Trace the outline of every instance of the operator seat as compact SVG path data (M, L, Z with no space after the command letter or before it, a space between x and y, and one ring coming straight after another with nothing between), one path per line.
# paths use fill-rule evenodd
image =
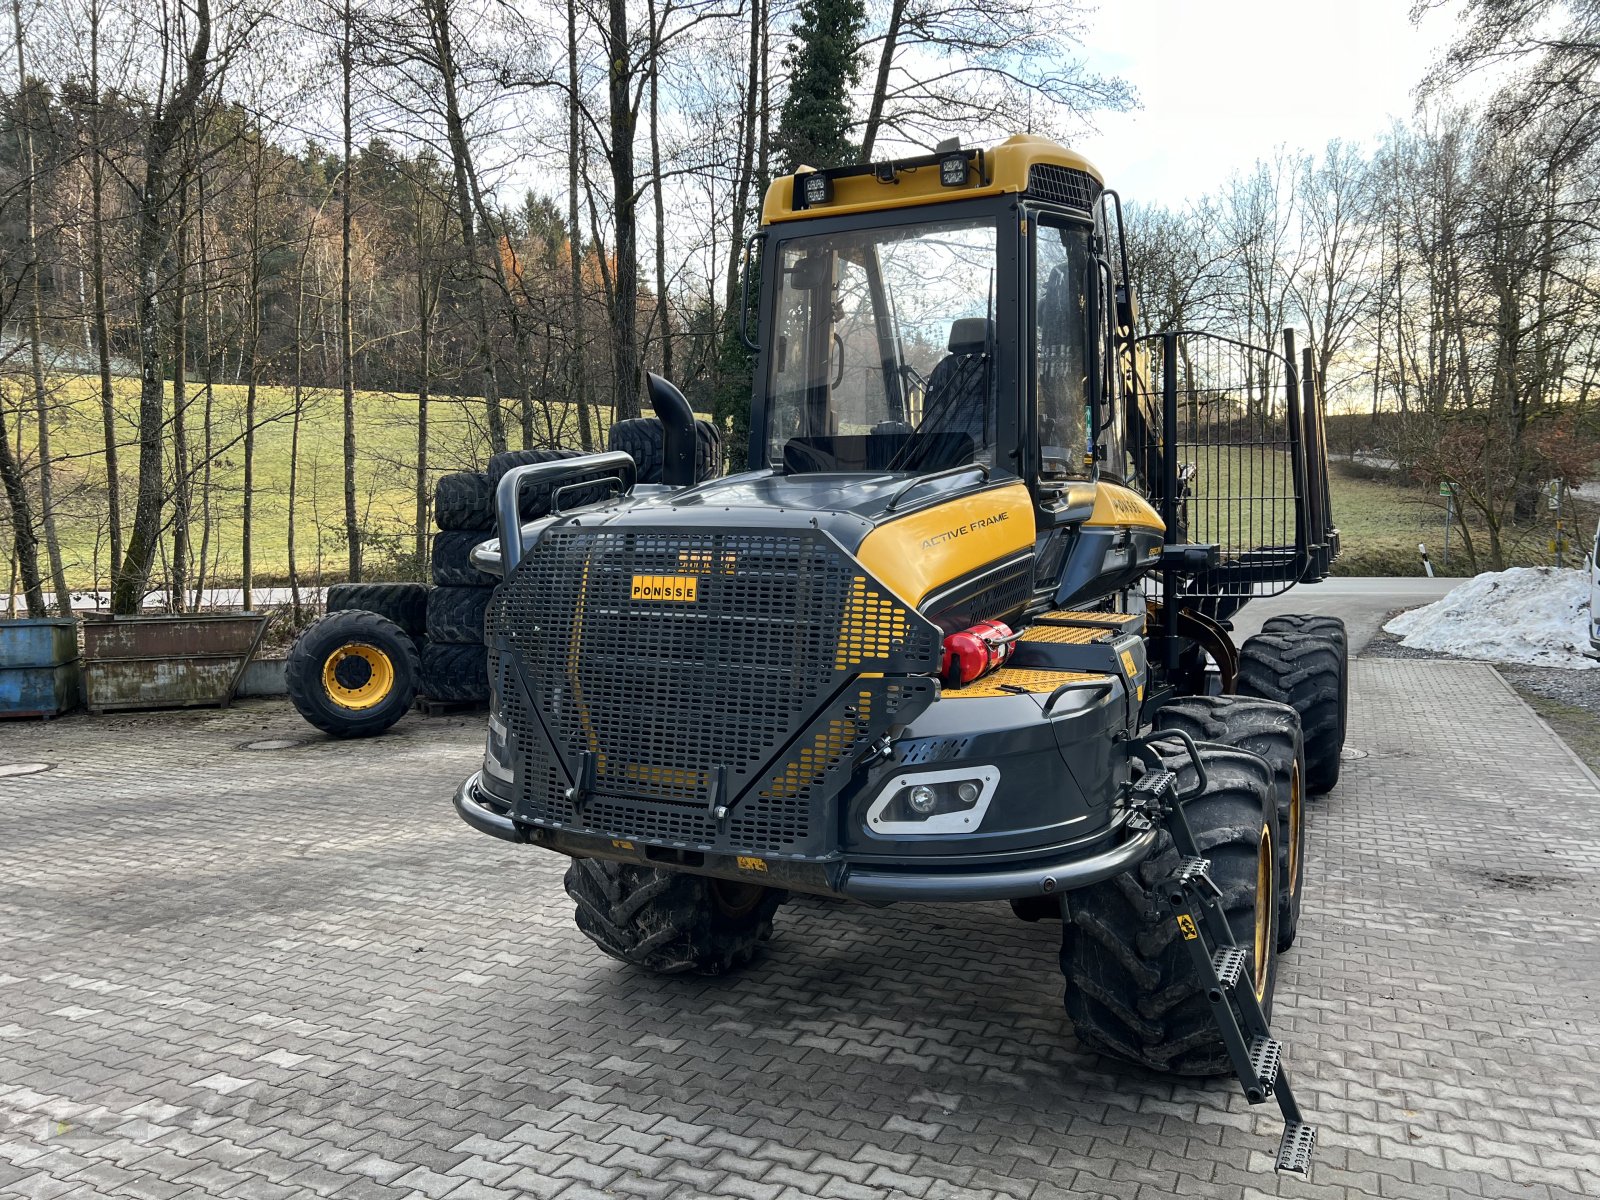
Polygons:
M994 343L994 322L987 317L957 319L952 323L948 344L949 353L935 367L928 380L923 408L923 431L969 436L975 449L980 449L993 443L993 421L990 402L992 381L987 356Z

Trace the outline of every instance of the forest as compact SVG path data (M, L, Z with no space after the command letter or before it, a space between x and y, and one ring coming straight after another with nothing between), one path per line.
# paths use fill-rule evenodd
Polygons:
M644 369L666 374L721 428L729 470L744 465L751 364L736 335L745 250L768 181L798 164L828 166L922 152L950 135L980 146L1022 129L1071 141L1098 113L1138 104L1132 87L1089 68L1090 6L1029 0L566 0L294 0L278 5L204 0L13 0L0 126L0 514L13 609L63 608L73 590L104 589L115 612L199 606L208 588L284 586L425 574L431 481L509 447L603 447L609 423L639 415ZM1349 451L1375 451L1412 479L1454 487L1461 534L1474 565L1503 566L1549 479L1580 483L1596 455L1596 70L1600 20L1556 3L1475 0L1404 121L1315 148L1263 147L1260 161L1203 196L1128 199L1132 273L1145 329L1204 328L1270 344L1290 325L1309 343ZM1468 104L1457 92L1489 69L1498 81Z

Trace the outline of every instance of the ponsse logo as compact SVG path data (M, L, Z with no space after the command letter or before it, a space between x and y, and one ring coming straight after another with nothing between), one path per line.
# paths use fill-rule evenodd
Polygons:
M698 577L690 575L634 575L631 582L630 599L636 601L694 602L697 598Z
M1010 513L1002 511L991 515L977 518L970 522L954 529L939 533L922 541L922 549L927 550L948 543L975 531L1007 521Z

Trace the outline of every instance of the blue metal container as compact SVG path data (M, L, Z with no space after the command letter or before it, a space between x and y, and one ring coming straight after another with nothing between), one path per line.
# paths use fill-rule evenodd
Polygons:
M0 620L0 717L51 717L77 707L80 702L80 679L76 620L68 618L43 618L39 619Z

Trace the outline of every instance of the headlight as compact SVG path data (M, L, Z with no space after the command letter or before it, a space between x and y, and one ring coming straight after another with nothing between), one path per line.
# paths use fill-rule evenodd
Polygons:
M509 784L514 782L514 772L508 728L502 723L496 714L490 713L484 763L484 772L496 779Z
M980 826L999 779L998 769L991 766L976 765L968 767L902 775L890 780L868 808L867 825L875 834L911 833L928 834L973 832Z

